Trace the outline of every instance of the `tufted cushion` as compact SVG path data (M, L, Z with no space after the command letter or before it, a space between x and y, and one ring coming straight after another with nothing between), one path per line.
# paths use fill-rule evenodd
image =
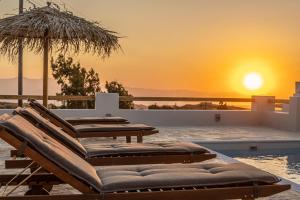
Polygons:
M240 163L229 164L213 163L209 164L199 163L195 163L191 164L170 164L152 165L118 166L102 167L96 171L103 184L101 190L105 192L126 191L130 190L143 189L173 188L180 187L205 186L228 186L234 184L251 184L256 183L271 184L281 181L277 177L254 167Z
M102 184L101 181L97 175L95 168L83 159L74 153L46 134L41 130L32 125L32 124L20 116L16 115L5 121L3 120L0 121L0 126L4 128L9 132L16 137L21 141L26 141L28 145L34 149L46 158L54 163L75 177L81 180L87 184L87 186L92 186L96 190L100 192Z
M84 182L89 186L100 192L109 192L133 190L164 188L189 187L196 186L230 186L233 184L272 184L281 181L277 177L254 167L240 163L229 164L215 163L172 164L156 165L111 166L107 167L102 167L97 170L84 160L37 128L20 116L16 115L9 119L0 121L0 125L16 137L22 141L26 141L30 147L34 148L38 152L46 158L50 160L75 177Z
M51 117L53 118L63 126L61 127L65 130L67 130L71 131L74 136L78 135L78 134L75 128L69 123L54 113L49 110L49 109L45 107L37 101L33 99L29 99L29 105L34 109L39 112L42 111L40 114L48 119Z
M72 126L72 125L57 115L55 114L35 100L30 100L30 106L34 109L38 108L38 109L43 111L44 112L40 114L43 116L45 115L47 119L50 116L60 123L63 127L61 127L65 130L67 130L71 131L74 136L78 136L78 132L99 132L103 131L104 132L125 131L144 131L148 130L148 131L156 129L153 127L142 124L107 124L103 125L99 124L88 124Z
M58 127L56 126L46 119L40 116L36 111L31 108L16 108L15 113L20 115L37 126L38 128L42 128L47 135L54 138L71 150L82 157L85 158L114 155L122 156L131 155L166 155L177 154L175 155L184 154L197 154L208 153L209 151L203 147L197 144L180 142L144 143L145 144L140 143L134 144L136 143L125 143L103 144L104 143L89 144L84 146L77 140L71 137Z
M64 118L66 121L72 124L90 124L107 123L127 123L129 122L125 119L120 117L67 117L69 118Z
M199 145L193 143L179 142L162 142L160 143L156 142L154 143L125 143L103 144L90 144L83 146L86 148L88 157L92 157L112 155L126 156L127 155L170 155L194 154L198 154L209 153L207 149Z
M37 126L38 128L42 128L46 134L47 134L51 137L53 137L65 145L73 151L82 157L86 156L87 152L80 142L72 137L70 136L60 128L41 116L40 116L38 112L31 108L27 108L25 109L21 108L17 108L14 113L20 115Z
M142 124L84 124L82 125L75 125L74 128L79 132L99 132L103 131L107 132L124 131L150 131L156 129L153 127Z

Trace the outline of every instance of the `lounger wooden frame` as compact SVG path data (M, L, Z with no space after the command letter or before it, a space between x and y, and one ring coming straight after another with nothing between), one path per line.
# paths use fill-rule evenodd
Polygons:
M211 159L216 157L216 154L210 153L204 153L202 154L196 154L174 155L143 155L139 156L135 155L131 156L116 156L88 158L86 159L91 165L96 166L119 165L125 165L148 164L159 164L182 163L187 163L200 162ZM15 159L17 156L17 150L12 150L11 155L13 159L5 161L5 168L10 169L23 168L29 165L33 161L28 159L22 160Z
M208 199L214 200L229 199L235 199L252 200L259 197L265 197L290 189L290 185L281 184L259 185L235 185L224 187L202 187L180 188L171 188L167 189L163 188L128 191L109 193L97 193L89 186L68 173L51 161L46 158L35 150L27 146L24 150L24 154L32 159L45 169L53 174L58 178L66 183L67 183L82 193L77 195L52 195L48 196L44 195L30 196L22 197L18 196L0 197L0 199L7 200L65 200L66 198L70 200L139 200L168 199L177 200L187 199L191 200ZM0 128L1 138L9 144L18 149L22 146L22 142L2 128Z
M76 135L75 136L73 130L71 130L62 123L55 118L48 114L43 110L33 104L30 104L31 107L40 113L40 115L50 120L52 123L61 128L70 135L75 138L81 138L100 137L115 137L113 138L120 137L126 137L126 141L127 143L131 143L131 137L137 137L137 142L142 144L143 140L143 136L146 136L158 133L159 131L155 129L153 130L148 130L128 131L106 131L108 132L101 131L101 135L99 135L99 132L95 132L95 131L80 133L80 132Z
M265 186L257 186L257 189L253 189L253 186L238 187L212 188L182 188L175 190L165 190L161 189L160 191L135 191L120 193L89 194L81 194L59 195L52 195L22 196L18 196L0 197L0 200L53 200L114 200L152 200L156 199L161 200L167 199L176 200L188 199L189 200L217 200L232 199L253 200L260 197L266 197L289 189L289 187L285 185L267 185Z
M65 119L67 122L73 125L77 125L90 124L129 124L130 122L126 120L122 121L109 121L111 120L103 121L99 121L99 122L92 120L88 121L90 120L69 120Z
M159 131L155 129L153 130L143 130L131 131L133 130L127 131L110 131L104 132L106 131L100 131L101 135L100 137L99 132L93 131L88 132L88 131L83 132L79 132L76 136L72 135L73 137L78 138L82 138L101 137L115 137L113 138L120 137L126 137L126 141L127 143L131 143L132 139L130 138L135 137L137 137L137 143L143 143L143 137L146 136L152 135L158 133L159 133ZM67 131L68 134L73 134L73 131L72 133ZM57 124L56 124L57 126L61 127L63 127ZM55 124L54 121L53 123Z
M54 175L49 173L48 174L44 173L40 174L38 174L34 175L27 180L21 185L35 185L33 186L40 185L44 186L47 185L51 185L49 186L63 184L65 183L62 181ZM26 174L22 174L17 177L11 182L9 183L9 181L13 179L15 176L15 174L1 174L0 177L0 182L1 186L8 184L11 186L17 185L29 175Z

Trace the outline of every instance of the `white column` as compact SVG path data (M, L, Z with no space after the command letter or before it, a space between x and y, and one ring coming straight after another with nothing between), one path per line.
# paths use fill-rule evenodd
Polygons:
M300 129L300 96L292 96L294 97L290 97L289 112L289 121L288 119L289 125L291 130L295 131L299 131Z
M100 116L113 116L117 115L119 108L119 94L115 93L96 93L95 98L95 105L96 113Z
M275 111L275 97L273 96L254 96L252 97L253 103L252 101L251 109L252 111L263 112L271 112Z
M295 91L294 98L295 96L300 97L300 82L296 82L295 85Z

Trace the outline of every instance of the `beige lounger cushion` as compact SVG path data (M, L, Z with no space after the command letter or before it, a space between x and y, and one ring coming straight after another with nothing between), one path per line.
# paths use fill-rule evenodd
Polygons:
M235 184L247 184L258 183L269 184L276 183L280 181L277 177L273 175L248 165L240 163L228 164L222 164L214 163L210 164L196 163L191 164L171 164L149 165L118 166L102 167L96 171L103 184L101 190L106 192L125 191L140 189L148 189L171 188L182 187L205 186L227 186Z
M156 129L153 127L142 124L84 124L82 125L75 125L74 127L77 131L82 132L102 132L100 131L106 132L125 131L150 131Z
M63 129L67 129L72 131L75 136L77 136L79 131L80 132L105 132L126 131L150 131L156 129L153 127L141 124L125 124L105 125L96 124L88 125L81 125L73 126L69 123L45 107L35 100L30 100L30 106L35 109L37 108L44 113L40 114L44 115L48 115L46 118L52 117L62 125L64 126Z
M122 156L131 155L170 155L193 154L197 154L210 153L207 149L199 145L193 143L181 142L162 142L160 143L157 142L153 143L129 143L131 144L125 143L103 144L92 144L84 145L87 151L87 157L94 157L112 155L118 155Z
M139 189L171 188L197 186L230 186L234 184L272 184L280 181L277 177L268 173L244 164L218 164L214 163L210 164L197 163L191 164L180 164L148 165L119 166L101 167L98 171L83 159L68 149L21 117L17 115L5 121L0 121L0 125L13 135L22 141L26 141L30 147L34 149L46 158L72 175L100 192L104 192L125 191Z
M123 143L105 144L101 143L91 144L84 146L78 141L70 136L58 127L53 124L49 121L38 114L34 109L30 108L22 109L24 108L16 108L15 113L19 114L23 117L44 130L47 135L53 137L79 155L84 158L88 158L95 157L116 155L120 156L131 155L139 155L139 156L152 154L150 155L168 155L191 154L197 154L210 153L207 149L199 145L193 143L179 142L170 142L140 143L134 144L136 143Z
M54 113L55 112L51 112L48 108L45 107L37 101L32 99L29 100L29 105L34 109L38 111L41 115L47 117L45 118L50 119L52 118L56 120L58 122L64 127L61 128L71 131L75 135L73 136L77 136L78 134L75 128L68 122Z
M48 120L42 117L38 112L31 108L27 108L25 109L21 108L17 108L14 112L15 114L19 114L20 115L37 126L39 128L43 129L45 133L52 137L53 137L65 145L69 148L74 152L82 157L86 157L87 152L81 143L77 140L66 133L60 128L55 125Z
M101 185L102 185L101 181L97 175L95 168L82 158L61 144L57 141L46 134L40 129L37 128L30 123L19 115L16 115L5 121L0 120L0 127L4 128L21 141L26 141L27 145L34 149L46 158L51 161L64 170L78 179L81 180L100 192ZM38 163L41 165L44 163Z

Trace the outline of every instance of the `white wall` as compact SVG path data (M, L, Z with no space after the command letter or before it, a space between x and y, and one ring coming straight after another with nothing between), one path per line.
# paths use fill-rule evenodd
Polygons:
M246 111L226 111L204 110L150 110L121 110L116 114L125 118L132 122L137 123L145 123L157 126L195 126L226 125L235 126L233 125L241 126L245 126L258 125L259 121L257 119L256 112ZM215 114L220 115L220 121L215 121Z
M95 110L55 110L55 112L64 117L79 116L104 116L108 115L119 116L123 117L127 119L133 123L144 123L155 126L200 126L207 125L205 126L214 125L246 126L257 125L260 123L258 119L257 112L245 111L235 111L201 110L136 110L118 109L119 105L118 101L119 97L118 94L112 94L100 93L96 95L96 103ZM220 121L217 122L215 119L216 114L220 115Z
M278 129L294 131L296 131L295 127L292 126L289 120L290 120L290 114L287 112L265 112L264 115L263 119L261 120L262 122L261 126L262 125Z
M75 109L53 110L56 113L63 117L86 117L84 116L100 117L108 114L114 116L120 116L125 118L134 123L144 123L155 126L214 126L218 125L241 126L247 126L260 125L287 130L300 131L300 106L300 96L295 96L290 98L289 112L275 112L275 106L274 101L275 97L269 96L254 96L251 110L247 111L242 110L238 111L230 111L226 110L222 111L218 110L123 110L118 108L119 106L118 102L119 98L118 94L112 94L100 93L96 95L95 109ZM0 110L0 114L13 112L11 110ZM216 115L220 115L220 121L216 121Z

